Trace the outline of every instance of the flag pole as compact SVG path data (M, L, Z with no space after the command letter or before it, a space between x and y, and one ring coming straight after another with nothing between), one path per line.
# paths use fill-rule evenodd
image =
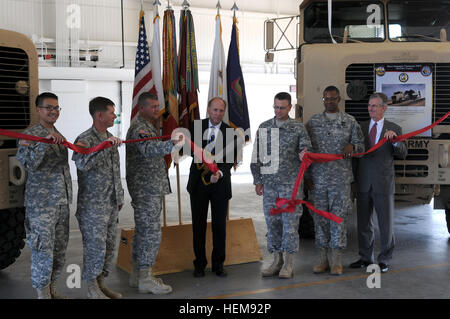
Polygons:
M177 180L177 189L178 209L178 213L179 225L182 225L182 219L181 204L181 200L180 181L180 176L179 163L175 163ZM184 0L182 4L183 10L187 10L190 6L190 5L187 0Z
M231 9L233 12L233 17L235 20L236 16L236 11L240 10L239 9L237 5L236 6L236 2L234 2L234 4L232 8Z
M153 3L154 11L154 24L155 22L156 17L159 17L159 7L161 4L159 0L155 0ZM155 124L156 130L161 134L162 134L161 130L162 126L162 118L163 117L159 116ZM156 57L151 56L152 60ZM141 0L141 5L143 4L143 0ZM155 41L155 39L152 40ZM153 47L153 42L152 45ZM153 51L152 52L153 54ZM161 109L161 106L160 107Z
M239 10L238 5L237 7L236 2L234 2L234 4L232 8L231 9L233 12L233 19L234 21L232 22L235 22L236 16L236 11ZM228 201L227 206L227 220L229 220L229 213L230 201ZM220 3L217 4L220 6ZM219 11L219 8L218 9Z
M167 227L166 210L166 200L165 195L163 195L162 202L163 210L162 208L163 218L163 225ZM159 0L155 0L152 4L154 8L154 24L156 18L159 17L159 7L161 4ZM156 120L154 124L157 131L161 134L162 122L162 118L160 115L157 120ZM143 6L143 0L141 0L141 9ZM157 57L152 56L152 60ZM155 41L155 38L153 38L153 41ZM153 44L152 42L152 46L153 48ZM153 55L153 50L152 53Z
M179 225L182 225L182 221L181 206L181 200L180 183L180 176L179 163L176 163L175 166L176 166L177 180L177 187L178 205L178 213Z
M220 4L220 0L218 0L217 4L216 5L217 11L217 15L221 14L220 13L221 5Z

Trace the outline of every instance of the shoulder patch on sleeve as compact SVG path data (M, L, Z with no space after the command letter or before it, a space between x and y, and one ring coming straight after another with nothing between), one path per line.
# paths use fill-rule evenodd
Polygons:
M18 144L22 146L27 147L31 145L32 144L28 141L26 140L19 140Z
M140 129L139 132L139 136L140 138L144 138L151 137L151 134L148 132L142 129Z

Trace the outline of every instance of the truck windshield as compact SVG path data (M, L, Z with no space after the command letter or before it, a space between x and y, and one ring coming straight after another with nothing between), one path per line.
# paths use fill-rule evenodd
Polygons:
M347 42L374 42L385 40L384 22L384 7L382 3L378 1L369 2L365 1L336 1L332 3L332 35L336 42L342 43L346 33L347 35ZM328 6L327 2L316 2L308 6L304 11L304 41L312 43L332 43L328 26Z
M387 6L387 11L389 27L389 37L391 41L429 42L440 41L440 35L441 29L445 29L447 33L450 32L450 1L433 1L425 0L403 1L395 0L389 2Z

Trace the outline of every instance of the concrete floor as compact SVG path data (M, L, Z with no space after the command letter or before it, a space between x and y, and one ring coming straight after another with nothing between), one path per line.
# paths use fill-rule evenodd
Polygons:
M162 275L164 282L172 286L173 292L168 295L160 296L139 294L136 289L128 288L128 274L115 266L107 281L109 286L123 294L124 298L143 299L177 298L181 299L190 298L280 299L309 298L319 299L340 298L376 299L381 298L450 298L450 240L445 221L445 214L443 210L433 210L431 205L422 205L410 207L396 205L395 224L396 246L390 272L382 274L380 280L381 288L368 288L367 279L370 274L363 269L349 269L347 265L358 259L356 229L356 211L350 216L348 230L348 247L343 256L344 274L340 276L332 276L328 274L314 275L311 270L317 258L313 240L300 240L300 249L295 258L295 276L291 279L261 278L260 271L261 267L270 261L265 239L266 227L262 210L262 198L255 195L250 175L233 175L233 198L230 204L230 217L248 217L253 219L260 249L264 259L263 261L227 266L228 278L220 278L209 272L202 278L194 278L191 271ZM30 250L26 245L16 263L0 272L0 299L35 298L37 293L31 288L30 273ZM75 204L71 208L70 238L67 253L66 266L72 264L82 265L82 243L77 221L74 216ZM58 284L60 291L71 298L84 298L87 290L83 282L81 288L70 289L65 284L70 273L64 272ZM120 214L119 229L133 225L133 216L128 193L126 192L126 203ZM190 220L190 210L188 196L185 189L187 179L182 175L181 182L183 221ZM167 197L168 223L177 222L176 191ZM175 188L176 182L173 177L170 184ZM376 255L378 250L378 233L376 239ZM76 195L76 181L74 191Z

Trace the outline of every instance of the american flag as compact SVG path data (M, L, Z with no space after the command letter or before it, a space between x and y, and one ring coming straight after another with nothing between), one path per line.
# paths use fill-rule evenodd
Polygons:
M131 121L138 112L138 107L137 103L139 95L144 92L152 92L156 93L156 90L152 76L152 65L150 62L150 56L146 33L144 17L144 12L142 11L140 12L139 35L137 49L136 53L135 68L135 75L132 106Z

